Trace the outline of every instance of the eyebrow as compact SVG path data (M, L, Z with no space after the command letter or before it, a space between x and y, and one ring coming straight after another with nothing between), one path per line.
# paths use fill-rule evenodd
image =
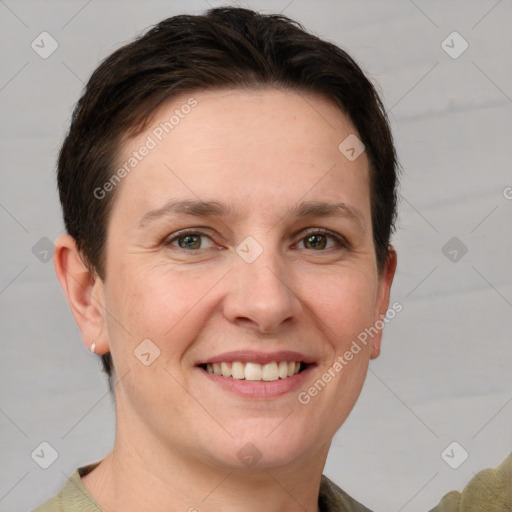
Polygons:
M184 214L194 216L208 217L209 216L227 216L232 210L225 205L214 201L186 200L180 201L170 201L161 208L147 212L141 219L139 222L139 226L143 226L162 217L175 214Z
M149 211L143 216L139 222L139 226L142 227L155 220L171 215L182 214L200 217L225 217L234 213L234 209L225 204L214 201L188 200L182 200L178 201L170 201L161 208ZM306 201L295 205L286 215L290 215L297 218L320 217L344 217L357 222L363 231L365 230L365 220L364 216L360 210L343 202L337 203L331 203L320 201Z
M365 228L365 218L360 210L352 206L342 202L336 203L331 203L320 201L309 201L300 203L293 208L290 212L291 215L299 218L304 217L344 217L358 222L363 232Z

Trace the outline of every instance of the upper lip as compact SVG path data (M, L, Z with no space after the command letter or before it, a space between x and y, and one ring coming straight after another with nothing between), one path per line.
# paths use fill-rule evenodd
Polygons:
M197 366L209 363L232 362L252 362L262 364L284 361L291 362L296 361L308 364L313 363L313 359L301 353L293 351L279 351L267 353L247 350L240 350L236 351L232 351L207 358L196 363Z

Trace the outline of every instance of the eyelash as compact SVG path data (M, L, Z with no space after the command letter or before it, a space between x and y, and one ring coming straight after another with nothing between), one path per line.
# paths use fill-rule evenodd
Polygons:
M303 235L294 245L305 240L308 237L314 235L323 235L329 237L335 241L338 247L324 249L317 251L310 249L309 250L316 252L323 252L332 249L350 249L351 245L345 237L324 228L310 228L303 232ZM174 234L170 237L164 240L163 245L170 248L179 238L189 235L195 235L209 238L214 243L210 235L200 231L191 229L178 232ZM175 246L176 249L186 252L195 252L201 249L186 249ZM217 244L217 248L221 248Z

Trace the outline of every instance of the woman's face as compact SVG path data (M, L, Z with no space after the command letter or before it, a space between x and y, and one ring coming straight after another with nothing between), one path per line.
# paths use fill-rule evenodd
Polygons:
M126 438L150 440L179 453L224 467L258 466L271 468L306 459L329 447L330 440L351 411L363 385L370 357L378 356L381 335L377 335L309 400L299 400L349 348L358 335L386 314L394 263L378 276L372 235L368 159L364 152L354 160L351 150L337 148L355 130L348 118L331 103L316 96L268 89L200 92L175 98L160 110L144 132L124 144L117 165L130 170L119 184L109 224L106 252L106 280L97 284L105 310L103 335L110 349L119 382L115 388L119 428ZM305 372L283 378L296 370L293 361L307 363ZM211 369L235 372L235 377L207 373Z

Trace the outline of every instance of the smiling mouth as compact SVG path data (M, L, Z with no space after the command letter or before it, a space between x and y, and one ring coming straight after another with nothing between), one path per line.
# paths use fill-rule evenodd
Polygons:
M295 376L303 371L311 365L300 361L277 361L264 364L249 362L234 361L232 362L208 363L198 365L206 372L227 378L239 380L271 382L286 379Z

